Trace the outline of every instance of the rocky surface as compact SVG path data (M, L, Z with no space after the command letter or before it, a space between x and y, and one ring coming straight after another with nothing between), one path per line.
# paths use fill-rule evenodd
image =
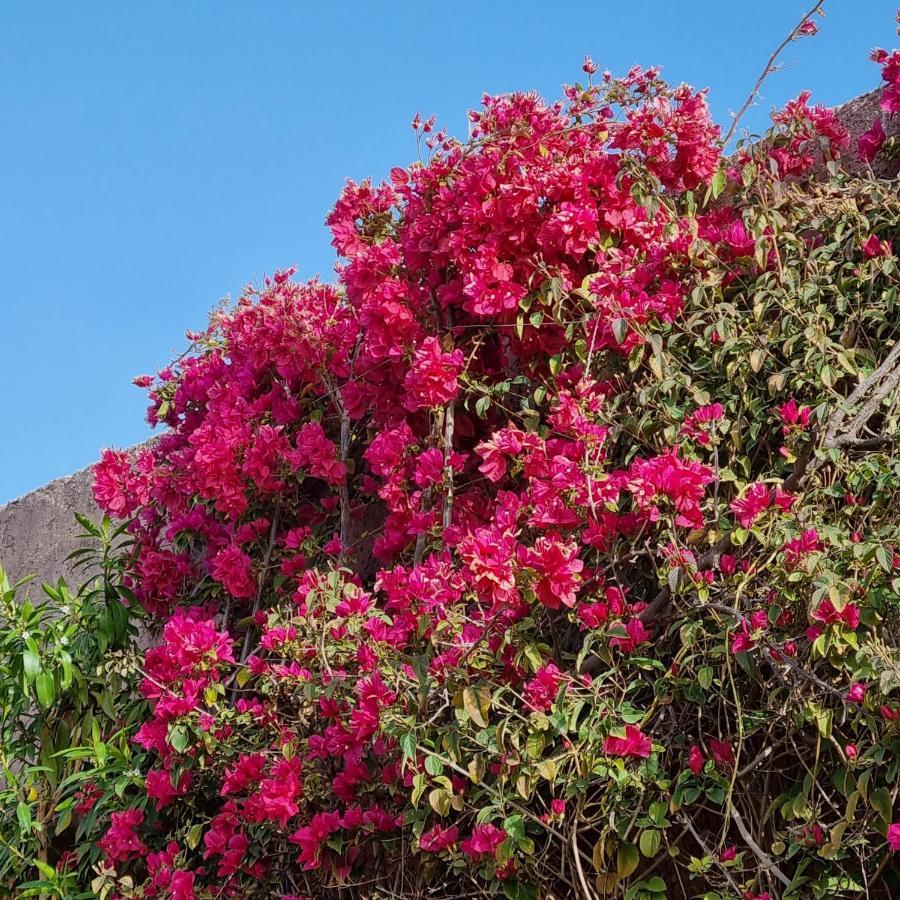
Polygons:
M0 507L0 562L11 581L30 575L38 575L38 580L55 582L60 577L77 584L81 579L66 560L67 555L79 546L78 535L82 530L75 519L75 513L80 512L95 520L100 514L91 492L92 475L89 467L70 475L60 478ZM32 587L30 593L35 594L36 588Z

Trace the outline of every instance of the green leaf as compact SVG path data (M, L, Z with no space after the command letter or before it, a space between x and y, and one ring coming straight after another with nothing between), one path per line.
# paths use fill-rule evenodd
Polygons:
M171 730L169 737L169 742L176 752L180 753L184 751L188 745L189 737L187 728L183 725L179 725Z
M893 555L883 546L879 546L875 552L876 559L883 570L888 573L892 572L893 568Z
M442 788L435 788L429 793L428 798L429 803L436 813L441 817L446 816L449 811L451 796L448 791Z
M30 649L25 649L23 653L23 669L27 683L32 683L41 671L41 665L39 656Z
M649 829L642 832L639 841L640 850L643 855L648 858L655 856L659 849L661 842L661 836L660 832L654 829Z
M491 697L489 689L483 686L477 688L469 687L463 690L463 706L470 719L483 729L488 726L488 717L491 704Z
M726 175L724 169L718 169L713 176L710 185L711 192L714 199L717 199L721 194L726 184Z
M425 768L428 773L434 776L442 775L444 768L442 761L436 756L431 755L425 758Z
M625 878L631 875L637 867L640 859L640 855L637 847L627 842L621 842L618 847L617 854L617 873L620 878Z
M403 753L404 762L415 758L416 754L416 740L414 732L407 732L401 737L400 742L401 749Z
M51 672L41 671L37 676L35 680L35 685L38 701L45 708L49 708L53 702L55 695L55 680Z
M892 818L892 804L891 795L887 788L882 787L872 792L869 798L869 802L871 806L879 815L885 823L890 823Z
M20 801L16 808L16 816L22 831L26 834L31 833L32 823L32 816L30 807L27 803Z
M811 701L806 705L813 717L820 734L827 739L831 736L833 717L833 711L824 709L818 704Z
M539 900L540 896L537 887L531 884L508 881L504 883L504 894L507 900Z
M199 844L203 829L203 823L197 823L191 827L185 839L186 846L191 849L195 849Z

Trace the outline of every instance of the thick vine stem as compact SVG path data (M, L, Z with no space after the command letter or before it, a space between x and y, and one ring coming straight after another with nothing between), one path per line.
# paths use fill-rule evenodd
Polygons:
M452 399L446 406L444 417L444 466L445 492L442 513L442 526L444 530L450 527L452 520L452 510L454 495L453 469L451 463L451 459L455 419L455 403Z
M350 437L350 418L345 406L340 392L329 379L323 377L323 383L333 403L338 414L340 423L339 442L340 461L347 467L349 457ZM347 483L348 473L339 489L340 517L340 536L341 548L338 560L339 567L346 563L350 542L350 510L349 489Z
M455 424L455 401L451 399L446 405L444 413L443 443L445 492L442 511L442 528L445 530L449 528L452 522L452 510L454 495L454 482L453 469L451 463ZM448 307L445 314L445 324L449 332L452 327L453 320L451 311Z
M894 443L897 436L889 435L860 436L861 431L878 409L884 399L892 393L900 390L900 341L898 341L884 360L871 375L862 381L830 417L825 429L823 444L824 449L841 449L874 450ZM844 423L850 410L865 398L863 405L844 430Z
M790 887L791 882L758 844L744 822L737 809L733 805L730 810L732 818L739 832L747 845L758 859L765 871L770 872L786 887Z

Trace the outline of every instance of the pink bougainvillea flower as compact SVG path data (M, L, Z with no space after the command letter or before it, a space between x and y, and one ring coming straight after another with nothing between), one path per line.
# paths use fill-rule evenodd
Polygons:
M702 771L705 764L705 758L701 749L697 744L691 746L689 756L689 766L691 770L695 775L699 775Z
M636 725L626 725L625 730L625 737L611 735L607 736L604 742L604 753L613 756L648 758L652 750L652 739L643 733Z
M248 599L256 593L256 582L252 574L252 561L249 555L238 546L233 544L220 551L209 560L209 568L211 576L222 585L231 596L238 599Z
M728 768L733 767L735 763L735 759L731 744L728 741L716 739L710 739L709 743L710 747L710 751L714 762L718 765Z
M858 152L859 158L863 161L871 163L880 151L885 141L885 131L880 118L876 118L871 127L860 136L858 140Z
M164 770L154 769L149 771L145 777L145 788L147 795L156 801L156 810L160 810L177 798L186 794L192 783L191 770L182 770L177 787L173 785L171 772Z
M574 606L584 564L578 557L578 544L564 542L557 535L541 536L532 548L520 548L519 559L522 564L534 569L539 575L534 587L538 600L545 606L551 609L557 609L562 605L570 607Z
M407 405L411 410L442 406L455 397L459 391L458 380L464 365L464 359L462 351L458 349L448 352L443 351L439 340L434 337L427 337L416 351L412 365L405 379L405 385L407 392Z
M855 704L861 704L864 702L866 694L868 690L868 684L857 682L852 684L845 697L847 702Z
M625 635L617 633L610 637L609 643L610 647L618 648L621 652L628 654L633 652L638 646L647 642L651 635L639 617L635 617L627 621L624 626Z
M787 542L783 547L787 568L794 569L809 555L822 549L822 544L816 529L807 529L798 537Z
M771 504L772 500L772 494L768 486L761 482L756 482L748 487L741 498L732 501L730 508L741 527L748 528L756 521Z
M561 686L566 679L555 663L551 662L541 667L532 679L525 684L524 691L525 700L529 707L538 711L545 711L549 710L556 698Z
M459 829L454 826L446 828L438 824L422 834L419 841L420 848L424 851L431 853L437 853L457 843L459 836Z
M886 836L891 851L895 853L900 851L900 822L896 822L888 826Z
M860 623L860 614L858 606L853 603L847 603L841 610L837 610L831 600L823 599L812 613L813 620L827 626L841 624L851 630L856 630Z
M756 646L756 641L750 634L749 629L749 625L746 619L742 619L737 631L733 632L731 643L731 654L747 653Z
M144 823L144 813L139 809L127 809L119 812L113 812L110 818L111 822L110 826L98 843L100 848L112 862L121 862L147 853L147 848L135 831Z
M890 257L892 254L892 245L886 240L879 239L876 235L872 234L862 243L862 249L865 256L869 259L884 257Z
M460 845L462 852L471 857L476 858L488 855L493 856L498 848L507 838L507 832L503 829L488 823L475 825L470 836L462 841Z
M680 458L677 448L655 458L634 460L630 470L629 487L639 508L648 511L652 520L659 519L658 503L663 500L670 502L676 511L675 524L682 527L699 528L703 526L704 520L700 507L707 486L714 478L713 470L697 462Z
M785 435L793 431L802 431L808 427L812 411L809 407L803 406L799 406L793 397L777 408L783 427L783 431Z
M719 560L719 568L721 573L726 577L734 574L737 568L737 561L735 557L729 554L722 554Z
M102 797L103 791L92 781L87 781L82 786L75 794L75 799L74 812L80 815L86 815L95 806L97 801Z
M713 430L711 426L716 422L721 420L723 416L723 407L720 402L699 407L686 417L680 431L681 435L691 437L697 441L701 446L706 446L710 443Z

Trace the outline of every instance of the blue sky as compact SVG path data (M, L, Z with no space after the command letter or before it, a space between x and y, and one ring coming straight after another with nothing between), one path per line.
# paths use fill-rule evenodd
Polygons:
M712 88L709 101L719 122L741 105L770 53L811 0L584 2L518 0L285 2L230 0L128 3L6 0L0 12L0 106L6 128L0 148L0 274L3 286L0 359L0 503L93 461L102 446L126 446L147 436L143 393L129 383L134 375L157 370L183 347L185 328L203 328L210 307L272 270L296 263L302 276L331 272L333 257L323 219L346 177L381 176L416 155L410 118L433 113L456 134L465 133L465 113L484 93L533 88L554 97L561 83L579 78L583 55L618 73L635 64L662 64L668 79ZM878 71L866 58L872 45L894 46L893 1L831 0L818 37L791 45L783 58L791 66L767 82L760 104L743 121L761 129L770 109L809 86L820 103L837 104L877 85Z

